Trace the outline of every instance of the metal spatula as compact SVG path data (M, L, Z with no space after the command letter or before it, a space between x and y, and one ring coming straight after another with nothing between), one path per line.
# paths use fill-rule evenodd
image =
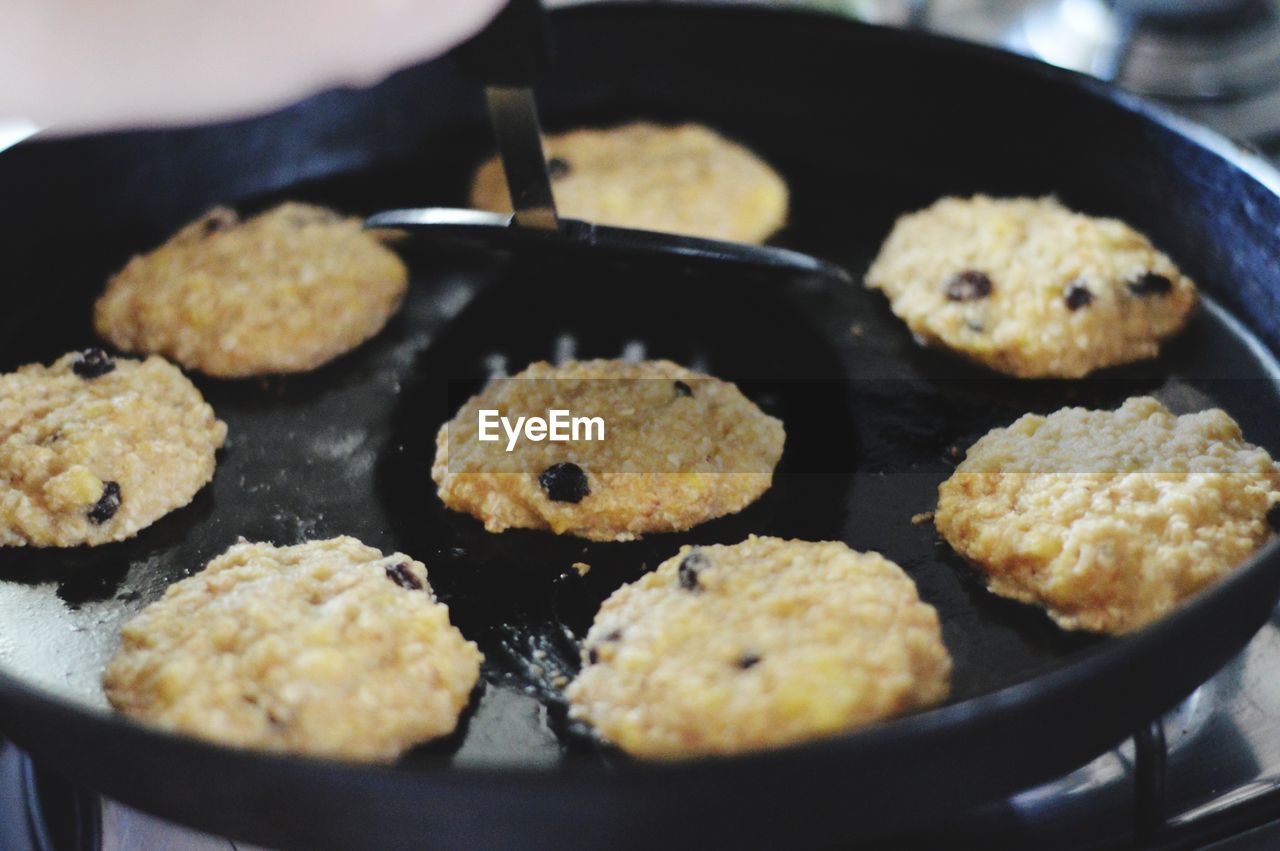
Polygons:
M513 0L484 31L454 51L454 57L468 74L485 85L487 104L515 213L509 214L441 207L389 210L368 217L365 227L399 229L415 237L470 244L490 249L559 254L583 250L593 251L595 262L603 259L646 264L645 271L660 274L671 269L674 262L683 270L703 262L747 267L756 272L776 269L780 273L804 273L850 282L849 272L835 264L791 250L601 225L557 216L532 85L548 54L540 0Z

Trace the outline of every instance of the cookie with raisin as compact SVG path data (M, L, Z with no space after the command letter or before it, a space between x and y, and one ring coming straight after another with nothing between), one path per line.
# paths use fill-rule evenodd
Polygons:
M924 344L938 345L996 370L1019 377L1081 377L1098 369L1156 357L1162 343L1183 328L1197 303L1196 285L1144 236L1120 220L1094 217L1071 211L1052 198L993 198L980 195L970 198L944 198L927 209L900 217L865 277L867 287L884 291L894 312Z
M708 520L739 512L768 490L786 438L783 423L759 410L735 385L664 361L591 360L554 365L539 361L513 377L493 379L438 430L432 475L445 506L480 518L491 533L511 528L543 529L600 541L634 539L652 533L686 530ZM582 427L576 435L566 425L561 439L547 432L542 440L512 439L492 421L481 421L484 410L505 416L509 425L535 417L547 420L554 409L584 420L599 419L599 427Z
M937 704L948 696L952 660L942 641L937 611L919 599L914 582L897 565L878 554L857 552L841 542L813 542L754 536L736 545L686 547L641 579L619 589L604 602L584 642L583 670L567 689L573 717L590 723L604 738L638 757L665 759L753 750L844 733L892 716Z
M226 438L226 425L218 419L197 388L173 364L154 356L142 361L112 357L99 348L65 355L50 366L32 364L0 376L0 546L64 547L101 544L129 538L167 514L187 504L213 477L217 452Z
M238 747L359 761L390 762L408 747L453 732L479 676L482 653L451 624L447 607L435 599L423 564L399 553L387 555L348 536L285 547L241 541L191 577L179 581L123 627L121 647L104 673L103 687L114 708L151 726Z

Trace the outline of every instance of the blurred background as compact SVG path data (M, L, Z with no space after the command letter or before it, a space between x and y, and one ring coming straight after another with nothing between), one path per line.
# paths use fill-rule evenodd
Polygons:
M1007 49L1101 78L1148 96L1274 158L1280 158L1280 3L1275 0L746 0L763 5L796 6L845 15L878 24L921 29ZM572 5L584 0L550 0L549 6Z
M1161 101L1168 106L1274 158L1280 158L1280 0L732 0L751 4L802 7L890 26L919 29L1008 49L1088 74ZM32 132L34 124L0 109L0 150ZM550 7L577 5L592 0L543 0ZM418 8L417 15L431 15L431 8L445 8L448 0ZM367 44L380 43L377 31L370 31ZM384 3L390 23L395 9ZM321 5L331 11L341 6L333 3ZM82 0L62 0L70 8Z

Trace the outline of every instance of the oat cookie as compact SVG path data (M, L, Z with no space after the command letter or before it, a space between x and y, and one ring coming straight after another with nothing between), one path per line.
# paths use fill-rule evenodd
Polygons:
M96 545L129 538L170 512L187 504L213 476L216 450L224 444L226 428L190 381L175 367L156 356L145 360L113 359L99 348L65 355L49 367L33 363L0 377L0 546L57 546Z
M1080 377L1096 369L1156 357L1161 342L1182 329L1196 303L1196 286L1143 236L1119 220L1075 214L1052 198L996 199L980 195L969 199L944 198L925 210L900 217L867 275L866 286L886 292L893 310L923 342L943 346L994 369L1020 377Z
M107 697L118 710L156 727L240 747L364 761L391 761L411 745L452 732L476 682L482 655L450 622L447 607L434 599L424 565L400 553L387 556L351 537L343 537L285 547L241 541L197 574L172 585L162 599L146 608L122 629L122 646L102 678Z
M95 325L101 336L125 351L163 354L185 366L214 376L235 377L311 370L352 349L378 333L399 307L407 282L406 266L355 218L344 218L329 209L296 203L287 203L242 222L232 210L219 207L193 222L152 253L134 257L108 284L95 309Z
M785 744L845 731L903 712L939 703L948 695L951 665L934 608L920 601L913 581L896 565L876 553L857 553L840 542L805 542L753 536L740 544L685 548L645 577L616 591L602 606L584 642L584 669L568 689L572 716L592 723L602 735L633 755L662 758L735 752Z
M1220 409L1175 417L1156 399L1138 396L1113 412L1067 408L1047 416L1027 415L977 441L951 477L940 486L935 524L950 545L984 572L991 592L1041 607L1063 628L1122 634L1148 624L1227 573L1271 537L1267 513L1280 499L1280 470L1265 450L1245 442L1236 423Z
M700 125L663 126L649 123L634 123L610 129L582 129L548 137L545 142L556 202L561 215L594 223L760 244L783 226L787 215L788 189L781 177L752 152ZM475 175L471 191L472 207L508 213L512 206L499 161L494 157L484 163Z
M432 476L447 507L481 518L489 531L500 532L508 528L537 528L597 540L628 540L650 533L685 530L715 517L738 512L761 496L771 485L773 470L781 456L785 435L781 421L764 414L732 384L662 361L593 360L559 365L538 362L512 378L494 380L439 430ZM600 416L605 422L605 441L522 441L509 453L506 439L483 443L478 438L480 409L501 410L506 417L546 416L555 408L583 416Z

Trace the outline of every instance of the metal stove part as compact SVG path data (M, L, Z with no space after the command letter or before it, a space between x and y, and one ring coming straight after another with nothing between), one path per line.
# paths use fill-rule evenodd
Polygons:
M1272 674L1280 655L1280 609L1243 653L1162 720L1165 759L1163 813L1148 814L1154 847L1195 847L1266 826L1272 842L1280 832L1280 755L1280 684ZM1140 800L1134 793L1155 777L1145 776L1132 739L1062 779L1011 798L1006 817L1017 824L1017 840L1052 847L1115 846L1131 835Z
M100 851L137 851L141 849L165 849L169 851L267 851L248 844L197 832L128 808L110 799L102 799L102 835Z
M1118 83L1140 91L1145 81L1156 80L1152 91L1145 91L1193 120L1208 125L1275 158L1280 158L1280 31L1276 24L1280 0L1264 0L1250 13L1258 17L1252 27L1231 26L1231 11L1242 0L929 0L920 24L927 30L1012 50L1068 68L1106 78L1115 77L1118 64L1123 72ZM1170 23L1129 34L1132 46L1123 62L1118 45L1120 28L1113 6L1120 2L1141 3L1141 9L1167 12ZM1164 94L1177 79L1199 91L1219 89L1224 93L1215 97L1189 97ZM1209 14L1203 26L1197 22L1197 14Z

